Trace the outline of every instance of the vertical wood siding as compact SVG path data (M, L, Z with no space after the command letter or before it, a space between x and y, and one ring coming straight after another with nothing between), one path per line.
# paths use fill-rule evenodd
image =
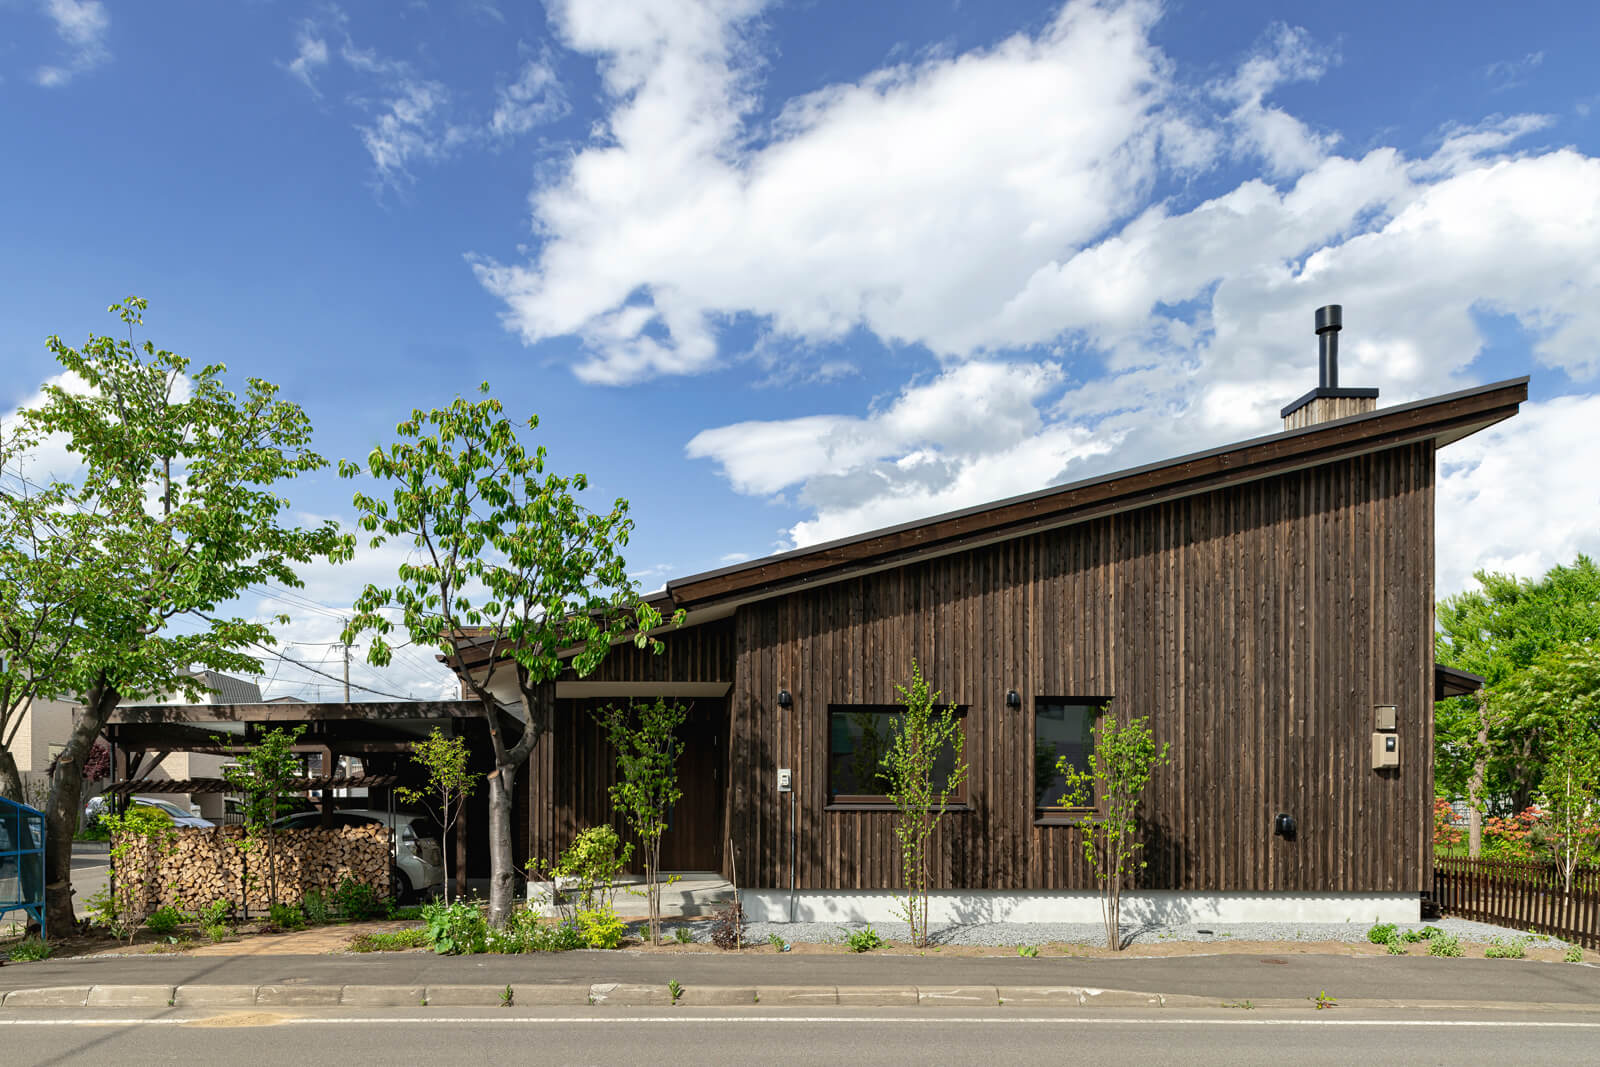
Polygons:
M624 825L612 815L607 791L615 779L614 755L590 711L609 702L605 700L557 700L552 731L536 745L528 770L528 856L552 861L580 830L604 823L613 824L622 834ZM586 680L627 682L666 681L705 682L732 681L735 667L733 619L725 619L670 634L660 655L640 650L629 644L618 645ZM569 672L564 680L577 677Z
M888 888L899 881L889 813L827 810L827 706L831 703L889 703L916 658L947 701L965 704L970 808L947 815L934 842L939 886L952 889L1093 888L1073 827L1035 826L1032 807L1032 697L1039 695L1112 695L1117 717L1149 716L1158 739L1172 745L1173 764L1154 779L1146 802L1148 887L1208 891L1421 891L1431 874L1433 445L1423 442L741 606L728 635L734 660L727 819L744 885L787 886L790 878L789 801L776 791L776 768L793 768L798 819L798 883L803 888ZM1401 768L1380 773L1369 766L1374 706L1398 706ZM1281 810L1296 817L1300 834L1294 843L1272 836L1272 817ZM1004 708L1004 693L1014 687L1024 698L1020 712ZM793 708L776 707L780 687L794 694Z

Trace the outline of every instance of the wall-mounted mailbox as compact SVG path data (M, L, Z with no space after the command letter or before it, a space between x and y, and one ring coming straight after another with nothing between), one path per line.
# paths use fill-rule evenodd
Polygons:
M1391 733L1375 732L1372 738L1373 769L1395 768L1399 766L1399 740L1396 734Z
M1379 731L1395 731L1397 727L1396 707L1392 705L1377 705L1375 709L1375 729Z
M792 791L792 773L790 768L780 768L777 772L778 791L781 793L787 793Z

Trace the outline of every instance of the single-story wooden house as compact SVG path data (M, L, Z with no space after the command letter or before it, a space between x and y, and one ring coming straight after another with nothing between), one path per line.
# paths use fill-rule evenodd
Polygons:
M558 715L519 782L529 855L552 856L582 828L609 820L610 752L587 710L613 701L667 696L692 705L680 766L684 790L662 850L665 866L735 877L752 919L892 919L900 860L872 754L915 660L960 714L971 776L935 837L935 921L1091 921L1099 918L1097 885L1081 854L1080 823L1093 812L1061 809L1054 756L1084 757L1096 715L1146 716L1173 758L1153 779L1143 806L1147 865L1123 905L1133 921L1415 921L1432 873L1433 700L1472 689L1476 679L1434 667L1435 451L1514 414L1527 394L1526 377L1380 410L1375 391L1337 387L1337 309L1323 309L1323 384L1284 409L1280 433L679 579L656 596L662 610L687 609L684 626L663 631L661 656L619 645L595 673L557 682Z

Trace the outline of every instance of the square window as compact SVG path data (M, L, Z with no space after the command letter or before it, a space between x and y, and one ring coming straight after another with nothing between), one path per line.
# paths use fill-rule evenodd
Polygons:
M1093 801L1075 806L1063 803L1066 787L1065 777L1061 770L1062 758L1074 769L1089 771L1089 756L1093 749L1093 728L1110 701L1106 698L1072 698L1040 697L1035 700L1033 802L1037 815L1076 813L1094 809Z
M895 705L829 705L829 803L889 805L888 797L889 781L882 762L890 747L899 716L903 715L904 707ZM955 766L955 752L946 750L935 763L933 773L935 786L944 781ZM965 782L950 798L952 803L965 803L966 787ZM964 721L965 707L956 706L955 714Z

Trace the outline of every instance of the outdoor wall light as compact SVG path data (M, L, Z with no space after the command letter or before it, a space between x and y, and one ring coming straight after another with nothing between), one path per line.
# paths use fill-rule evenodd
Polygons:
M786 689L780 689L777 698L778 706L782 708L788 708L792 706L793 701L790 692Z
M1274 834L1283 837L1287 840L1294 841L1296 834L1296 821L1291 815L1284 813L1278 813L1274 820Z
M1005 695L1005 704L1007 708L1016 709L1021 708L1021 699L1019 693L1015 690L1008 690Z

